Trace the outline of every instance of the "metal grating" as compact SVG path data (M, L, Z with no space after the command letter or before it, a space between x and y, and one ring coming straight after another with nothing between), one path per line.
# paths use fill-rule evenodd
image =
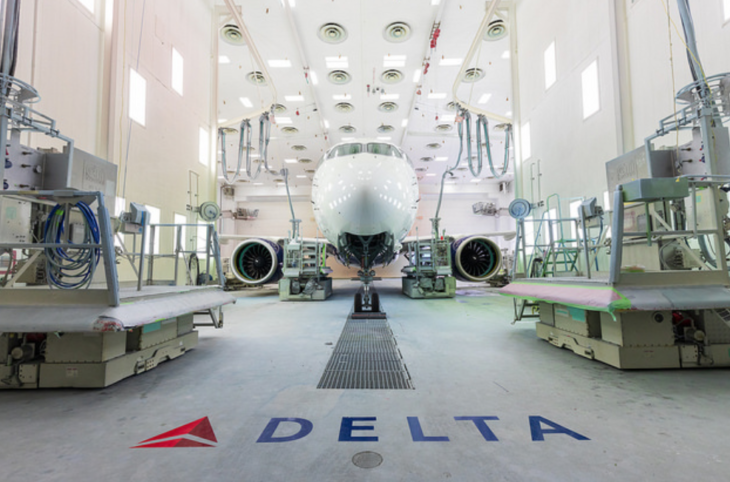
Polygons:
M413 389L410 376L403 361L387 319L354 319L350 315L318 385L317 389Z

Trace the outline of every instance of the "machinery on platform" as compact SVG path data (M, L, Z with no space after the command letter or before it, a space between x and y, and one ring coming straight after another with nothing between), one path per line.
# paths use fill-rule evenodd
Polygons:
M645 146L606 163L609 188L614 200L610 223L592 200L582 203L578 219L541 219L533 241L526 239L526 208L510 210L519 223L514 281L500 292L515 299L515 322L527 317L538 317L537 335L557 346L616 367L630 369L730 366L730 281L727 256L730 243L727 193L730 189L730 137L722 122L730 121L730 73L706 77L700 63L687 0L678 0L694 81L679 91L676 99L684 108L660 121L659 129L645 140ZM654 139L679 130L691 130L693 140L675 149L654 149ZM553 229L566 223L574 225L581 236L567 241ZM611 226L611 244L605 242L605 226ZM596 236L588 232L596 228L602 233Z
M75 148L73 140L60 132L54 120L32 107L40 98L36 89L13 76L20 8L19 0L3 1L4 30L0 68L0 137L6 144L5 156L0 166L0 275L0 359L0 388L105 387L127 377L153 369L161 362L179 357L197 345L194 314L209 313L215 326L221 327L220 307L235 301L222 290L217 235L209 224L206 249L207 272L188 277L189 283L177 283L177 261L190 252L182 248L180 230L189 225L150 224L146 208L134 203L118 220L111 217L106 206L114 206L118 166ZM153 252L155 230L165 227L177 229L177 241L174 280L156 280L153 271L154 260L167 255ZM42 133L66 143L62 152L51 149L34 149L19 143L22 132ZM116 265L128 258L137 277L136 287L121 288ZM141 239L137 252L127 252L121 235L130 234ZM209 273L214 263L218 270L216 282ZM116 232L120 244L117 251L113 238Z

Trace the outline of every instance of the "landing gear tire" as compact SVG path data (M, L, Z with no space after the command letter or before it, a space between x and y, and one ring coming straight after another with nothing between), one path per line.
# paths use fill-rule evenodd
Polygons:
M354 312L359 313L363 311L362 309L363 305L362 294L358 292L355 296L354 301Z
M371 296L372 311L375 312L379 312L381 311L379 298L379 294L374 292Z

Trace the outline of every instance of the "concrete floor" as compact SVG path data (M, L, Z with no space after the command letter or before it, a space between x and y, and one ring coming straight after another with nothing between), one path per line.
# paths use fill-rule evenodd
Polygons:
M720 480L727 480L730 467L725 449L730 441L730 416L727 409L730 380L727 370L623 372L558 349L536 338L532 324L512 325L512 302L479 285L462 285L457 299L418 301L400 296L398 279L378 283L389 319L416 390L371 391L315 389L348 313L357 283L337 280L334 297L323 303L280 303L274 290L241 292L238 304L227 309L225 329L202 328L199 348L152 371L100 390L0 391L2 410L0 453L3 480L65 481L429 481L450 479L464 481L511 481ZM129 449L144 440L207 415L219 441L215 448ZM271 418L301 418L313 423L312 433L298 440L278 443L256 443ZM378 436L378 442L338 441L343 417L377 417L375 422L355 422L355 426L373 425L375 430L350 432L352 436ZM590 439L582 441L543 424L544 441L532 441L530 416L538 416ZM486 441L472 421L455 421L458 416L498 416L487 424L499 441ZM368 470L353 465L353 455L367 450L383 457L382 465ZM449 437L449 441L413 442L407 417L418 417L424 436ZM285 421L273 436L282 437L296 433L298 424Z

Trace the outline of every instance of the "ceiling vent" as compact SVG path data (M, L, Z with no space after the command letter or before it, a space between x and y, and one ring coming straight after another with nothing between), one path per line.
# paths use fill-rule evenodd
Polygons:
M299 131L296 127L288 126L281 128L282 133L286 134L291 135L298 133Z
M265 76L259 71L253 71L246 74L246 79L250 82L254 84L263 86L268 85Z
M390 113L398 110L398 106L396 103L392 102L383 102L378 106L378 110L382 112Z
M285 182L283 178L277 178L273 180L274 182L281 183Z
M274 113L277 114L283 114L288 111L287 110L287 109L284 105L280 104L276 104L274 107Z
M341 85L346 84L350 82L351 78L350 74L345 71L340 70L336 70L328 73L328 78L330 82L337 85Z
M433 158L431 157L422 157L420 160L420 161L425 162L429 162L433 161Z
M236 46L241 46L245 45L245 40L243 35L241 31L237 25L233 24L227 24L220 28L220 36L223 41L229 44Z
M455 102L451 101L453 102L449 102L446 107L448 111L456 111L458 110L458 106Z
M307 169L303 172L310 174L312 174L316 173L316 170L315 169Z
M297 151L303 151L307 149L306 146L302 145L293 145L291 148L292 150Z
M377 132L382 133L389 133L394 131L394 127L390 125L382 125L377 128Z
M456 168L457 171L464 171L468 170L468 167L463 166L461 167Z
M399 71L394 69L390 69L383 72L381 76L382 81L387 84L394 84L400 82L403 78L403 74Z
M463 76L462 81L466 83L472 83L481 80L484 76L484 71L479 68L471 68L466 70Z
M484 40L489 41L495 41L499 40L503 38L507 35L508 31L506 23L501 19L498 19L491 21L484 35Z
M350 133L355 133L357 129L354 126L350 125L344 125L339 128L339 131L343 133L352 134Z
M423 167L422 167L415 168L415 171L418 172L423 172L427 171L427 169Z
M312 163L312 160L308 158L304 158L299 160L299 163L306 164Z
M411 32L411 28L407 23L403 22L395 22L388 25L385 29L383 33L385 39L391 42L402 42L406 40L410 37Z
M440 149L442 147L440 143L431 143L426 145L426 148L434 150L436 149Z
M238 132L238 130L232 127L222 127L218 129L220 130L227 135L231 135L239 133Z
M349 113L353 111L355 107L351 104L346 102L342 102L335 105L335 109L337 112L344 113Z
M336 23L328 23L321 26L318 33L319 38L323 41L327 43L333 44L337 44L342 42L346 39L348 35L346 29L340 25Z
M435 127L435 131L438 132L448 132L452 130L453 128L454 127L450 124L440 124Z

